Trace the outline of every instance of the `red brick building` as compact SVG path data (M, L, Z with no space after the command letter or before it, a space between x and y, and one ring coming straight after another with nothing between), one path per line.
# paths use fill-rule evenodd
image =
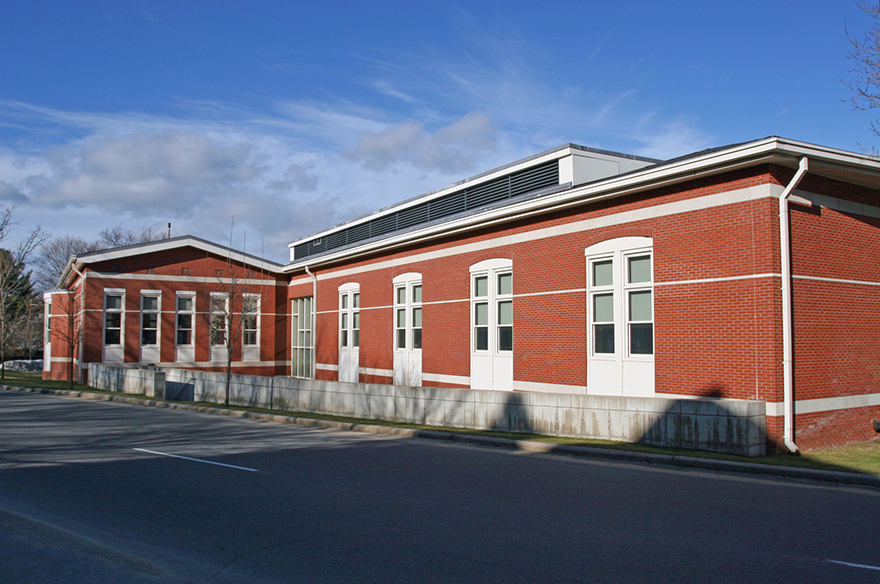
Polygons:
M205 311L230 265L247 274L248 285L259 288L259 358L234 352L236 371L355 382L473 389L673 398L733 398L765 402L769 439L791 449L843 443L872 437L871 417L880 417L880 175L880 159L774 137L659 161L568 145L499 168L290 244L290 263L283 267L229 251L189 237L75 258L61 283L87 317L79 360L217 369L210 351L210 315L192 330L192 358L181 359L174 301L192 293L196 315ZM63 376L65 343L54 333L68 295L52 293L52 344L47 375ZM159 347L144 359L144 317L155 305L149 294L161 296Z

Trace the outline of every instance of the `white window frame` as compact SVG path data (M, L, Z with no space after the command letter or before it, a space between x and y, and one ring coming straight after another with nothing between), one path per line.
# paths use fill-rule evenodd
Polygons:
M339 344L340 348L358 349L360 347L359 336L360 328L359 324L360 318L360 293L359 286L352 287L340 288L339 293Z
M161 341L161 303L162 296L161 291L155 290L142 290L140 297L140 341L141 347L156 347L160 345ZM152 330L155 335L155 343L144 343L144 331ZM147 328L144 321L146 315L154 315L155 319L155 328ZM145 299L156 299L156 308L152 309L145 309Z
M393 346L395 351L422 351L422 320L423 316L422 295L422 285L421 274L413 273L400 276L394 279L394 296L393 300L394 308L394 331Z
M242 346L256 347L260 347L261 294L252 293L242 294L242 312L241 316L242 324ZM253 312L250 312L246 309L248 301L255 301ZM247 328L247 319L253 316L253 328ZM253 342L248 342L248 333L253 333Z
M314 378L314 302L312 296L292 299L291 312L292 347L291 360L291 376L299 378L310 379Z
M194 347L195 343L196 329L195 325L196 307L196 294L192 291L178 291L175 295L175 346L180 347ZM180 316L190 316L190 325L188 329L180 327ZM179 332L189 330L189 342L185 343L179 342ZM189 310L180 310L180 299L189 299L191 302Z
M124 347L125 318L125 311L126 293L124 289L104 289L103 306L102 341L104 347ZM107 343L107 334L108 330L118 330L119 339L117 343ZM119 327L108 327L108 316L119 314ZM117 308L108 308L108 297L120 297L120 306Z
M230 332L229 294L220 292L211 292L209 302L209 310L210 346L214 348L227 346L228 335ZM221 300L223 301L223 310L215 310L216 303ZM218 315L222 321L222 328L217 326ZM218 333L222 333L222 336L218 337Z
M471 267L470 274L470 342L472 355L511 355L514 349L514 323L513 268L511 260L500 259L481 262ZM502 305L510 303L510 322L502 322ZM500 290L501 276L510 277L510 290L505 292ZM508 347L502 348L502 334L505 329L509 329L510 342ZM485 278L486 286L485 295L479 294L478 281ZM485 336L485 348L480 348L481 336ZM485 330L484 335L479 334L481 329ZM485 306L485 311L481 310L479 306Z

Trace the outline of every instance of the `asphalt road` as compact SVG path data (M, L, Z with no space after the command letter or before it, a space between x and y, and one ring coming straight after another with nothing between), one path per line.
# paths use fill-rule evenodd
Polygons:
M0 582L118 583L189 582L231 583L420 582L880 582L880 490L647 465L595 461L415 439L281 425L197 413L0 391Z

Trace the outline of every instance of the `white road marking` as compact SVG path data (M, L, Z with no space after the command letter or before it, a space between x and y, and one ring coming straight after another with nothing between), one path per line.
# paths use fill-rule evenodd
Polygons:
M193 458L161 452L138 448L133 449L137 451L156 455L169 457L192 461L219 466L251 472L261 472L255 469L226 464L205 460Z
M844 565L852 567L867 569L873 570L880 571L880 566L875 566L859 564L841 561L833 560L828 559L828 562Z

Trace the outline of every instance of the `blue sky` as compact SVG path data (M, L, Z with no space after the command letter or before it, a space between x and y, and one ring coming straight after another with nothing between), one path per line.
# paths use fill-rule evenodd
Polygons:
M166 228L228 244L234 219L233 245L284 262L289 241L509 162L568 142L666 159L703 149L776 135L859 152L880 142L870 131L872 113L853 111L842 79L850 78L845 30L860 36L873 25L852 0L699 2L477 1L466 2L90 1L3 0L0 13L0 205L13 206L22 230L40 224L52 233L93 237L106 226Z

